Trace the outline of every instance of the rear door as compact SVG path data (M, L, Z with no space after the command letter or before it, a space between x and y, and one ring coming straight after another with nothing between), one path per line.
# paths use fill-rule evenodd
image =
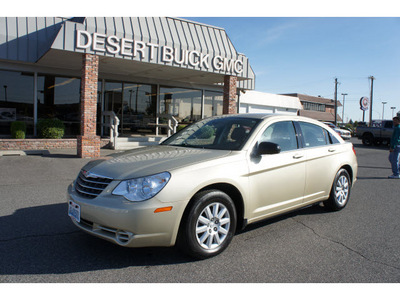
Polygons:
M301 133L302 140L306 162L305 169L305 178L304 201L306 202L325 198L329 195L332 184L338 168L336 157L342 152L342 148L340 142L324 128L314 123L300 122L295 124Z

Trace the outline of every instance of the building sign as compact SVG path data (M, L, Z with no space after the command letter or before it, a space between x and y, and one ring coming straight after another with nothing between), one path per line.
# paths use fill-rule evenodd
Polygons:
M368 110L369 108L369 99L366 97L362 97L360 100L360 109L364 111Z
M161 53L160 60L165 63L175 63L183 67L186 66L198 67L210 71L221 71L227 73L235 73L238 75L243 72L243 61L219 56L210 57L210 54L205 54L195 50L190 50L174 48L167 46L161 46L157 44L134 40L126 38L120 38L113 35L109 36L99 33L92 33L82 30L76 30L76 48L81 49L92 49L90 50L129 57L137 57L142 60L146 59L150 61L155 60L155 53L156 49L160 49Z

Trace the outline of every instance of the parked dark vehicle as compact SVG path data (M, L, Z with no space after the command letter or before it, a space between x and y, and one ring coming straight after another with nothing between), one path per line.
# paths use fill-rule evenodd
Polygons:
M371 127L363 126L357 126L356 131L357 138L362 140L362 144L370 146L373 145L388 144L392 135L393 131L393 120L385 120L383 121L373 121Z

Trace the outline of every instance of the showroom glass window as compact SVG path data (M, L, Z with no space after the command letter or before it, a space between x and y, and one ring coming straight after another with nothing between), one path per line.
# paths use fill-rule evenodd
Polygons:
M96 117L96 135L101 136L102 136L101 126L102 108L102 81L100 80L98 81L97 92L97 98Z
M169 114L175 117L179 123L183 124L187 124L192 123L201 119L202 90L187 89L181 88L160 87L160 114Z
M124 132L133 133L150 133L155 130L155 127L148 124L155 122L156 108L157 104L157 87L154 85L149 85L125 82L123 85L123 107L122 111L123 115L123 128Z
M223 92L205 91L205 95L204 97L205 101L204 106L204 117L209 117L223 114Z
M27 130L25 134L33 136L33 98L34 86L33 73L6 71L0 70L0 135L9 137L11 134L10 128L13 121L22 121L26 123Z
M58 118L65 124L65 137L73 137L80 134L80 78L62 77L44 74L39 74L38 79L38 119Z

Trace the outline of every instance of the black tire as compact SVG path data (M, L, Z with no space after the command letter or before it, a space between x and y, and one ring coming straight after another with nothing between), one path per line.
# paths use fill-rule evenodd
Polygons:
M372 146L374 142L374 139L372 135L370 134L365 134L364 136L363 134L362 141L363 145L370 146Z
M350 197L351 185L351 180L348 172L344 169L340 169L336 175L331 189L330 196L328 200L324 201L324 207L331 211L338 211L344 208L347 204Z
M379 139L375 139L373 143L375 146L380 146L382 143L383 142Z
M200 259L210 258L219 254L227 248L233 237L236 229L237 217L235 206L231 198L223 192L218 190L209 190L201 192L195 196L191 205L182 222L178 239L177 244L181 251L192 257Z

